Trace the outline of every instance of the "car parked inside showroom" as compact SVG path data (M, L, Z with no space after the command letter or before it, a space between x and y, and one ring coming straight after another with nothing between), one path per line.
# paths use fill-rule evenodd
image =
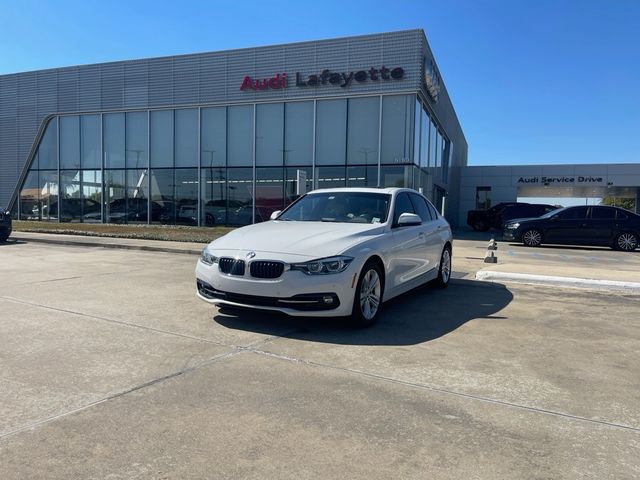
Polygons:
M12 220L10 212L8 210L6 211L2 208L0 208L0 243L4 242L8 239L12 232Z
M242 307L279 311L294 316L324 316L347 317L358 326L368 326L375 322L383 302L430 281L439 287L447 287L451 274L452 236L450 225L425 197L413 190L400 188L339 188L312 191L300 197L283 211L274 211L269 221L239 228L213 241L203 250L196 267L197 295L203 300L223 308Z
M521 242L527 246L535 247L544 244L555 244L597 246L608 246L617 250L632 251L638 247L640 235L640 216L622 208L607 206L577 206L557 209L538 218L516 219L506 223L503 232L503 240Z

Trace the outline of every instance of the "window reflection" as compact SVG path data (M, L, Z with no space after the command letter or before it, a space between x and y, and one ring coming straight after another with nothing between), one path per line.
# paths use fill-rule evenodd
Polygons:
M149 128L150 132L150 163L152 167L174 167L174 110L150 111L150 124Z
M58 164L57 157L58 153L57 130L57 117L55 117L49 121L38 148L37 158L31 168L34 169L58 169Z
M82 218L82 202L81 193L80 170L72 170L68 171L61 171L60 175L61 185L61 189L59 216L61 222L81 222ZM52 204L51 208L55 208Z
M346 184L346 167L316 167L317 187L318 189L329 188L344 187Z
M218 167L220 168L210 168L202 169L201 174L201 224L205 226L225 225L227 222L227 214L226 193L227 189L226 180L226 168Z
M100 223L102 220L102 170L82 170L82 195L84 200L83 203L83 214L82 221L90 223Z
M84 169L96 169L101 168L101 124L99 115L83 115L80 122L81 130L81 167Z
M105 168L125 168L125 116L123 113L103 114L103 133Z
M367 166L347 167L347 172L346 185L350 187L376 187L378 183L378 170L377 166Z
M126 223L126 199L125 176L125 170L107 170L105 173L105 221L108 223Z
M80 169L80 125L79 116L75 115L60 117L60 169Z
M347 158L347 164L364 164L368 165L373 164L377 165L378 161L379 106L380 102L379 97L367 97L363 98L348 99Z
M228 199L227 224L234 226L239 226L251 224L253 219L253 170L250 168L228 168L227 173L228 182L227 185Z
M284 172L283 168L258 168L256 171L256 183L255 187L256 195L256 222L264 221L269 219L272 212L278 210L282 210L285 204L284 191L284 180L283 176Z
M244 105L242 106L234 106L228 107L227 112L228 117L227 122L228 128L227 135L228 141L227 145L228 153L228 166L251 166L253 162L253 106Z
M196 167L198 164L198 113L197 109L180 109L175 111L175 163L177 167Z
M128 112L126 115L126 147L125 151L126 157L126 168L146 168L148 165L148 129L147 112Z
M298 196L307 192L313 190L312 167L289 167L285 169L285 207L295 200Z
M231 106L59 116L49 121L20 190L18 203L20 218L84 222L157 223L195 225L243 225L268 219L272 211L282 209L303 192L318 188L353 186L412 186L428 194L433 191L433 178L447 180L451 146L414 95L383 95L381 112L380 96ZM410 169L411 161L419 162L421 169ZM379 178L378 157L382 164ZM254 154L257 168L252 169Z
M151 223L175 224L175 219L174 178L174 169L153 169L151 175L151 195L152 205L156 206L159 214L152 216Z
M28 173L20 191L20 220L40 220L40 210L39 201L40 199L39 190L38 171L32 171Z
M287 102L285 105L285 118L284 161L285 165L311 165L313 156L313 102L309 101L303 102Z
M347 105L347 99L341 99L339 100L325 100L317 101L316 140L316 165L345 165L346 139Z
M124 223L147 223L148 215L148 185L147 170L126 170L126 214L124 219ZM153 218L159 217L160 213L160 206L152 203L151 213Z
M256 106L256 165L263 166L278 166L283 164L284 152L284 103L275 103L273 104L261 104Z
M175 191L176 213L176 223L182 225L189 225L193 226L198 224L198 169L176 169L175 174Z
M412 187L413 174L413 170L412 166L381 166L381 187Z
M58 182L58 175L57 171L40 171L38 176L39 194L39 200L40 216L41 220L58 220L58 199L59 195Z
M202 108L201 113L201 163L202 167L222 167L226 166L226 107L219 107L215 108Z

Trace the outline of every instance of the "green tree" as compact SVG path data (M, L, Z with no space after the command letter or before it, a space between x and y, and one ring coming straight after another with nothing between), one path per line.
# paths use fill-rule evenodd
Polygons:
M629 210L635 212L635 199L630 198L603 197L599 205L604 205L615 206Z

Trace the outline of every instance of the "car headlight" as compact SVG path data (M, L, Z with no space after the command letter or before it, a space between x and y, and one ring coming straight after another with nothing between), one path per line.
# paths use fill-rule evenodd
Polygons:
M289 269L294 270L301 271L308 275L319 275L340 273L346 270L349 265L353 260L353 257L343 256L337 256L333 257L330 257L314 260L308 262L291 264Z
M520 224L516 222L517 223L512 223L507 225L506 228L509 229L517 229L520 225Z
M218 261L218 257L217 257L213 255L208 251L206 247L202 250L201 254L200 259L201 262L207 265L212 265Z

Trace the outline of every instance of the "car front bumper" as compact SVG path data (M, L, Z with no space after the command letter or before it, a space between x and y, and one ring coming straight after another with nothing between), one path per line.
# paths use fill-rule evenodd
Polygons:
M520 241L520 235L518 229L504 229L503 232L503 240L506 241Z
M247 275L241 276L230 275L220 272L217 264L207 265L199 260L196 267L196 291L199 298L211 304L266 310L278 311L293 316L339 317L351 315L358 269L352 264L343 273L323 275L307 275L303 272L286 270L278 279L266 279L254 278Z

